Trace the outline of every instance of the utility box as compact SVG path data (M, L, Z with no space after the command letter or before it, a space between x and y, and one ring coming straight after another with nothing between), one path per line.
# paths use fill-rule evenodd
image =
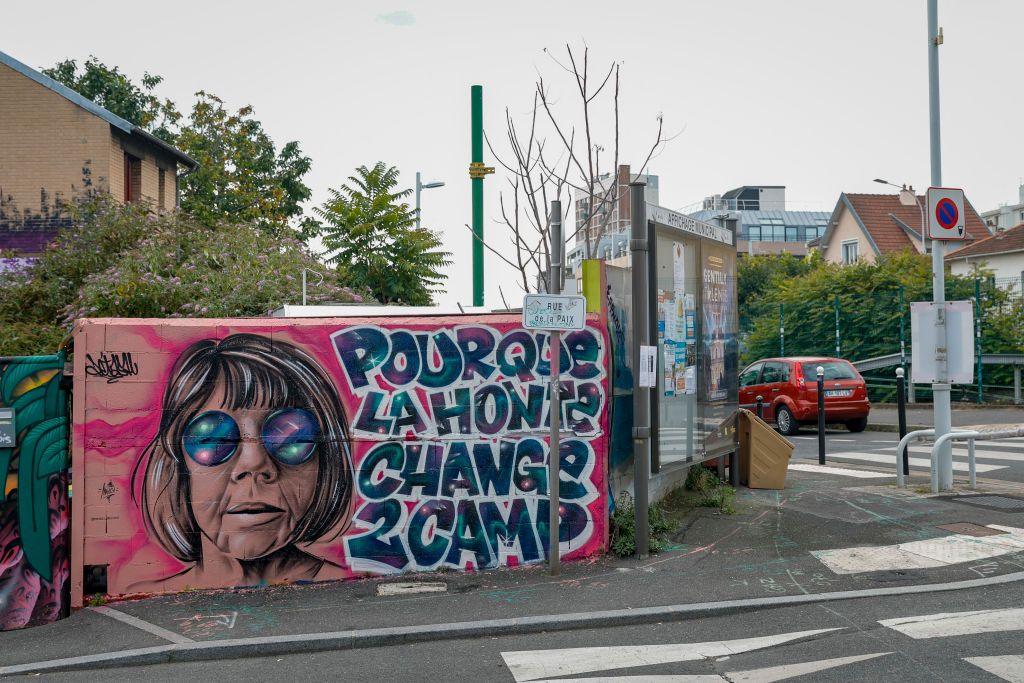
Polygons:
M749 488L779 490L784 489L789 460L795 447L793 443L778 433L764 421L749 411L741 409L737 414L740 481Z

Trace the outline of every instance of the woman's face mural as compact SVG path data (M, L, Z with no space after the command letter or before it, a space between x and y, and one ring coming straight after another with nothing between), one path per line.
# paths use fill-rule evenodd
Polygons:
M329 533L339 534L350 516L351 468L345 415L335 387L316 361L293 345L250 334L236 334L221 340L205 340L189 347L177 361L165 391L160 431L136 466L144 471L140 501L146 525L152 536L177 559L195 564L183 573L191 577L209 570L234 576L240 582L296 577L312 580L329 562L305 552L300 546L317 541Z
M395 572L513 566L544 561L550 539L548 498L550 337L546 332L524 329L518 315L489 315L483 318L346 319L183 321L86 320L76 330L76 354L129 356L134 374L115 378L76 372L75 460L77 520L84 520L81 567L106 564L109 595L343 578ZM559 543L564 559L599 553L607 541L608 374L607 337L601 322L593 318L584 330L567 333L561 339L562 424L574 431L560 445ZM81 584L72 579L72 602L81 601Z
M318 463L315 457L320 430L314 414L301 408L270 410L266 408L243 408L232 410L225 405L225 388L221 380L213 395L190 421L183 432L182 445L192 486L191 507L200 531L220 551L238 560L251 560L266 556L285 547L310 505L318 477Z

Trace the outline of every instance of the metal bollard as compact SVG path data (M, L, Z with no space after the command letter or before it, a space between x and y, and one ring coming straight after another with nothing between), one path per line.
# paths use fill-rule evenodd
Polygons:
M763 419L763 396L759 395L756 398L756 414L759 419Z
M906 411L905 372L902 367L896 369L897 404L898 406L898 426L900 441L907 435ZM909 459L908 448L903 451L903 459L902 466L904 475L909 477Z
M818 436L819 458L819 464L823 466L826 462L825 457L825 406L824 383L824 368L820 365L816 367L817 379L818 419Z

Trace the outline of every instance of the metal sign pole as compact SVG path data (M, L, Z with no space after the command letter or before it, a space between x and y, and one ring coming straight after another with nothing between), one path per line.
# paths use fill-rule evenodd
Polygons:
M550 366L550 436L548 474L549 504L549 569L551 575L558 575L560 571L560 442L561 415L560 386L560 331L551 331L549 346ZM560 200L552 200L551 205L550 234L551 248L551 262L549 272L549 293L557 295L561 293L561 274L563 245L562 236L562 213Z
M633 437L636 553L639 559L645 558L649 551L648 511L650 464L650 388L639 386L639 369L641 365L641 347L649 345L650 333L648 315L648 225L644 193L645 183L632 181L630 188L632 293L634 362Z
M928 0L927 6L928 38L929 110L931 185L936 188L942 186L938 48L942 41L938 26L937 0ZM948 369L946 316L943 306L936 311L936 347L937 381L932 385L935 435L936 442L951 431L951 402ZM942 240L932 239L933 303L944 304L945 300L944 256L945 244ZM951 445L948 440L942 442L938 456L938 481L940 490L952 489L952 452Z

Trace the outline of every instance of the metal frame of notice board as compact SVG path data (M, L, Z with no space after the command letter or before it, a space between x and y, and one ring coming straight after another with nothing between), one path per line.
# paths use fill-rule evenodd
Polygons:
M724 424L737 407L738 341L736 241L733 229L711 224L647 203L648 257L648 307L649 339L657 344L659 360L658 385L651 393L651 473L658 473L662 467L662 437L670 438L673 445L684 439L685 458L666 459L665 465L690 465L729 454L735 450L732 434L716 433L715 428ZM663 400L673 399L672 406L684 411L685 434L667 432L679 428L662 425ZM675 283L679 267L674 253L671 261L659 257L659 244L682 243L684 283ZM659 285L659 266L671 262L673 282L671 301ZM667 387L669 353L673 354L672 378L675 386ZM695 384L690 394L684 388L681 403L676 392L691 382ZM683 382L679 382L679 368L675 365L681 357L684 363ZM679 342L685 343L685 355L676 348ZM677 299L681 291L685 298L681 306ZM684 339L670 339L671 334L682 335ZM692 375L686 375L686 368L693 368ZM692 306L685 297L693 295ZM664 342L675 341L671 349Z

